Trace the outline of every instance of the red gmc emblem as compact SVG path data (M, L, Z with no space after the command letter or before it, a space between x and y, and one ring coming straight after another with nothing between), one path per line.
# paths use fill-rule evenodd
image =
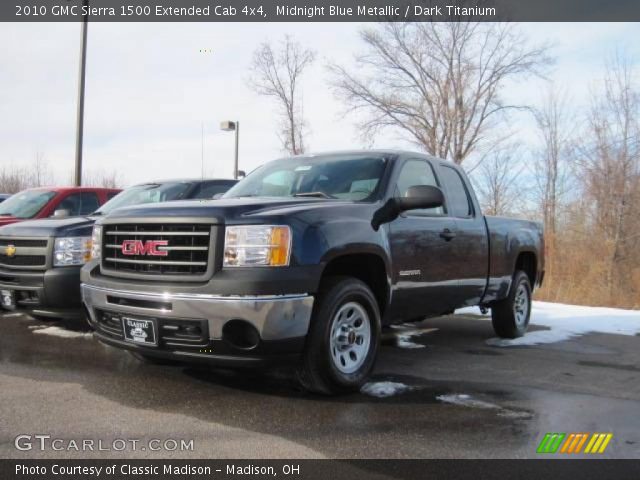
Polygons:
M144 242L140 240L126 240L122 242L121 249L123 255L139 255L162 256L168 256L168 250L158 250L158 247L163 246L168 246L168 240L148 240Z

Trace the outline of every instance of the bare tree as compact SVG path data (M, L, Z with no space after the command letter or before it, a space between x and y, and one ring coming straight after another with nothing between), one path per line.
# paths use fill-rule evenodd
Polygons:
M572 129L569 125L569 118L567 108L566 99L563 95L559 94L550 87L544 98L543 105L534 111L535 118L541 145L539 151L534 153L533 165L536 182L536 198L543 220L545 231L549 236L548 240L552 241L555 235L559 204L566 191L568 182L567 159L571 146Z
M17 167L2 167L0 170L0 193L16 193L27 188L34 186L26 169Z
M506 215L513 214L518 208L522 195L521 186L518 181L524 169L517 147L512 145L495 151L486 156L476 178L476 186L484 212L489 215Z
M300 89L301 77L306 69L312 64L315 58L315 52L305 48L289 36L285 37L275 49L269 42L263 43L254 53L251 69L251 76L248 82L250 87L260 95L275 98L281 116L280 135L283 149L293 155L305 153L305 141L306 127L303 115L302 100Z
M592 220L604 243L601 255L608 257L608 267L606 273L610 296L614 295L616 289L634 288L632 280L634 271L640 271L640 258L637 253L640 242L640 205L638 201L640 194L640 93L634 83L629 61L619 54L608 63L602 94L595 95L589 115L584 147L580 149L580 161L584 169L583 179L585 186L585 193L591 200ZM636 295L640 292L636 286Z
M52 183L52 174L49 168L48 162L46 160L43 152L37 150L35 157L35 159L32 165L31 174L32 179L31 180L32 186L41 186Z
M515 24L448 22L389 22L361 31L361 37L366 46L366 52L356 57L354 69L330 64L335 92L346 104L350 111L363 111L365 119L359 126L364 137L370 137L383 128L392 127L404 132L413 142L431 154L460 164L489 137L490 131L509 110L522 107L505 103L499 94L505 82L541 72L541 67L549 62L546 46L530 46Z
M13 165L0 167L0 193L16 193L28 188L37 187L55 183L51 171L42 151L37 151L34 160L30 166L24 167Z
M122 188L123 182L124 184L122 177L118 171L114 170L107 170L99 169L86 172L84 175L83 184L89 186L109 188Z

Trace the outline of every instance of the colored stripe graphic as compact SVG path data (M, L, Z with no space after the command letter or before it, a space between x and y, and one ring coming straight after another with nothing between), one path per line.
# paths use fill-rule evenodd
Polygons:
M589 435L589 433L583 433L582 436L582 438L576 447L575 452L570 452L573 453L580 453L581 450L587 439Z
M569 434L560 451L560 453L573 454L581 453L580 452L589 435L588 433L573 433Z
M558 449L566 435L565 433L547 433L541 442L537 450L537 453L555 453Z
M584 453L589 453L593 454L598 453L604 453L604 452L613 436L613 433L594 433L586 447Z
M600 454L604 453L613 437L613 433L594 433L592 434L583 432L579 433L570 433L550 432L545 434L537 449L537 453L548 454L560 453L563 454L577 454L581 453L590 454ZM586 443L584 450L582 450Z

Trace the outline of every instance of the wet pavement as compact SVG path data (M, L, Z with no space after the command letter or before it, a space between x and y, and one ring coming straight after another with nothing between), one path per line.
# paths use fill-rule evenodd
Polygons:
M640 336L592 334L557 343L538 346L492 347L485 342L494 335L489 321L469 314L426 320L416 325L387 329L372 382L389 382L370 386L367 391L391 396L379 397L363 393L333 398L313 396L299 389L289 368L267 372L246 370L233 371L190 366L161 366L142 364L125 352L102 345L77 325L49 324L12 313L0 318L0 457L24 458L151 457L202 458L536 458L536 448L546 432L611 432L614 436L603 457L640 459ZM18 451L13 444L17 434L45 434L64 439L101 439L109 444L114 439L194 439L194 451L156 452L127 449L123 451Z

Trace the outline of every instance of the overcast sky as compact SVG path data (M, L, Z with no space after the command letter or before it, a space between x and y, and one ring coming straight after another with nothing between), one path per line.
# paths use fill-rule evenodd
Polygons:
M326 61L350 63L353 54L363 49L358 34L361 25L350 23L261 24L215 23L93 23L89 25L85 136L85 169L89 171L118 169L126 184L173 177L199 177L201 173L201 125L204 125L204 152L206 176L231 177L233 161L233 133L219 131L220 120L240 120L240 168L247 171L282 154L276 134L273 103L251 92L245 84L252 53L260 42L266 39L277 40L287 33L318 52L318 61L304 77L304 112L311 129L310 148L315 151L365 147L353 127L354 118L342 115L342 107L327 88ZM29 165L40 151L53 170L52 182L70 182L73 165L80 24L3 24L0 32L0 165ZM632 58L640 59L640 24L557 24L522 24L531 41L551 41L555 46L551 52L558 60L548 76L569 92L577 116L588 101L590 86L602 76L604 58L617 49L624 49ZM506 96L519 102L534 104L540 100L543 87L542 80L528 79L506 88ZM413 148L391 131L375 139L375 148ZM522 117L513 119L523 143L534 139L531 123Z

